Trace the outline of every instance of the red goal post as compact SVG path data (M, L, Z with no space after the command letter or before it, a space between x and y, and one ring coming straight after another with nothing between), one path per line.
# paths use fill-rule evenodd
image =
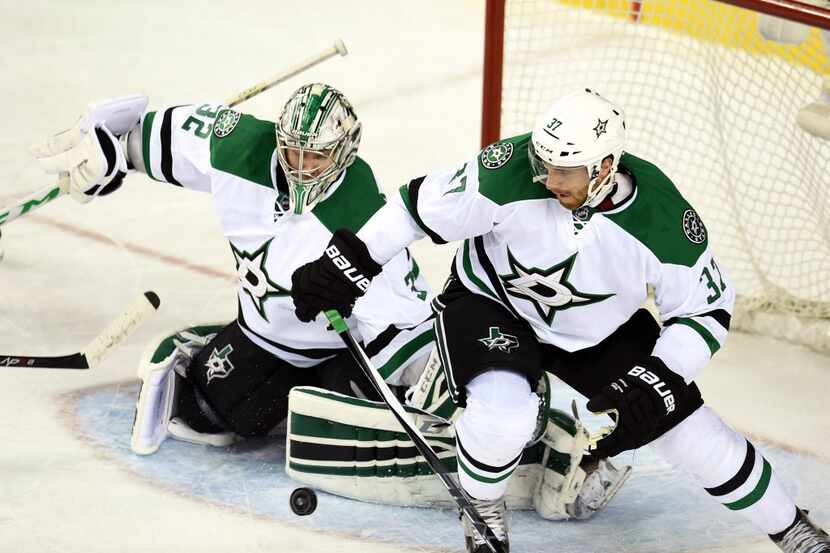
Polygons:
M822 6L787 0L488 0L486 10L481 146L531 130L534 119L558 96L584 86L598 91L625 109L628 131L626 150L652 161L667 173L701 214L710 232L710 245L736 285L738 297L733 327L776 335L823 350L830 350L830 60L830 0L821 0Z

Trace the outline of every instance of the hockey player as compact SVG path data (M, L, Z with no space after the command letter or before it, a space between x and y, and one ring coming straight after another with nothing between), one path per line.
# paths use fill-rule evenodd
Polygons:
M228 324L188 328L151 344L139 370L142 381L132 439L132 450L143 455L155 452L167 436L222 447L237 438L266 435L287 416L288 390L297 385L315 385L353 395L371 397L371 387L339 340L322 321L309 326L296 320L290 297L290 276L297 267L315 258L337 230L358 249L363 246L351 236L385 203L369 165L357 156L362 127L345 95L328 85L316 83L300 87L287 101L277 123L260 120L217 104L188 105L143 112L147 98L125 97L97 107L97 118L86 116L79 126L34 148L35 153L51 170L70 173L72 195L84 200L116 190L128 168L142 172L156 180L210 194L237 267L239 308L237 319ZM373 271L375 285L345 314L390 383L404 385L416 382L430 349L431 326L427 284L407 251L402 250L381 270ZM111 133L107 121L133 116L127 132ZM370 282L353 273L359 285Z
M456 404L467 407L455 425L460 482L501 541L509 545L503 494L534 428L537 400L532 392L543 369L552 372L590 399L588 409L613 414L615 429L597 443L592 453L596 461L648 444L673 465L693 475L707 492L731 510L742 513L784 551L794 553L830 553L830 539L797 508L762 453L704 404L694 379L726 339L735 296L732 283L710 253L706 226L665 174L649 162L624 152L625 126L622 110L592 91L582 90L559 99L537 122L532 132L495 143L457 168L414 179L400 189L400 197L377 212L357 234L337 233L330 244L345 252L349 263L369 278L413 240L428 236L436 243L462 239L446 289L432 304L440 310L435 322L436 338L446 379ZM326 255L294 272L292 289L298 318L311 322L321 309L347 309L362 293ZM652 287L662 326L642 306L648 287ZM465 526L468 552L489 551Z

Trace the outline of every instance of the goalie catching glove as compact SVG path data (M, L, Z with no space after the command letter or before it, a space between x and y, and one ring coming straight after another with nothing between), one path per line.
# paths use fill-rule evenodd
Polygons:
M108 100L95 104L90 104L86 115L72 128L57 134L29 149L47 173L60 175L62 185L68 186L68 192L77 200L84 204L96 196L109 194L119 188L128 170L128 162L119 139L138 123L148 101L145 96L133 95Z
M598 458L612 457L624 451L638 448L649 443L658 437L662 422L676 410L687 387L682 377L672 371L657 357L649 357L640 364L636 365L620 378L606 386L588 402L587 409L595 413L606 413L615 419L616 424L612 432L598 441L592 452Z
M382 267L372 259L366 246L355 234L347 229L339 229L334 234L322 256L316 260L299 267L292 275L292 296L295 307L295 314L300 321L307 322L313 321L319 312L335 308L344 318L350 315L355 301L366 293L372 278L381 273Z

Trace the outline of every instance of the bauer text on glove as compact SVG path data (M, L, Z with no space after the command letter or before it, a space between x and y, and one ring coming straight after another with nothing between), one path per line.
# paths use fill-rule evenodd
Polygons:
M650 442L657 437L661 422L675 412L680 400L688 387L680 376L672 372L658 357L649 357L630 369L623 376L606 386L588 402L587 407L590 411L597 413L616 411L616 425L613 431L597 443L595 453L600 457L610 457L627 450L638 448Z
M382 267L372 259L366 246L355 234L346 229L339 229L334 234L322 256L316 260L300 267L292 274L292 294L298 319L304 322L311 322L319 312L330 309L336 309L343 317L348 317L356 300L365 293L373 277L381 272Z

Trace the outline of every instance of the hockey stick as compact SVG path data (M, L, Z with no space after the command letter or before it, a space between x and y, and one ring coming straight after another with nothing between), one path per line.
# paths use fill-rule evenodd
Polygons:
M7 208L0 209L0 226L9 222L56 199L62 195L68 192L68 178L61 176L57 185L51 185L48 187L38 190L19 200L13 205Z
M306 70L338 54L345 57L348 53L345 45L341 39L337 39L333 45L325 50L297 65L287 69L271 78L254 85L235 96L226 102L229 107L233 107L241 103Z
M302 72L336 55L346 56L348 51L342 39L337 39L333 45L301 63L291 67L268 79L256 84L228 99L225 103L230 107L236 106ZM68 177L61 177L58 184L45 187L34 192L9 207L0 209L0 226L32 211L39 208L65 194L69 191Z
M346 323L337 311L329 310L324 313L332 327L338 334L357 363L391 410L405 431L412 440L414 445L430 467L440 479L461 512L472 525L477 534L483 539L492 553L504 553L503 546L472 504L469 497L455 481L447 468L427 442L421 432L410 421L402 406L372 363L362 348L353 337Z
M63 369L89 369L98 365L103 357L125 340L131 333L151 315L155 313L160 304L160 300L156 292L148 291L128 306L126 310L109 324L107 328L101 333L81 351L70 355L49 357L5 355L0 355L0 366L13 367Z

